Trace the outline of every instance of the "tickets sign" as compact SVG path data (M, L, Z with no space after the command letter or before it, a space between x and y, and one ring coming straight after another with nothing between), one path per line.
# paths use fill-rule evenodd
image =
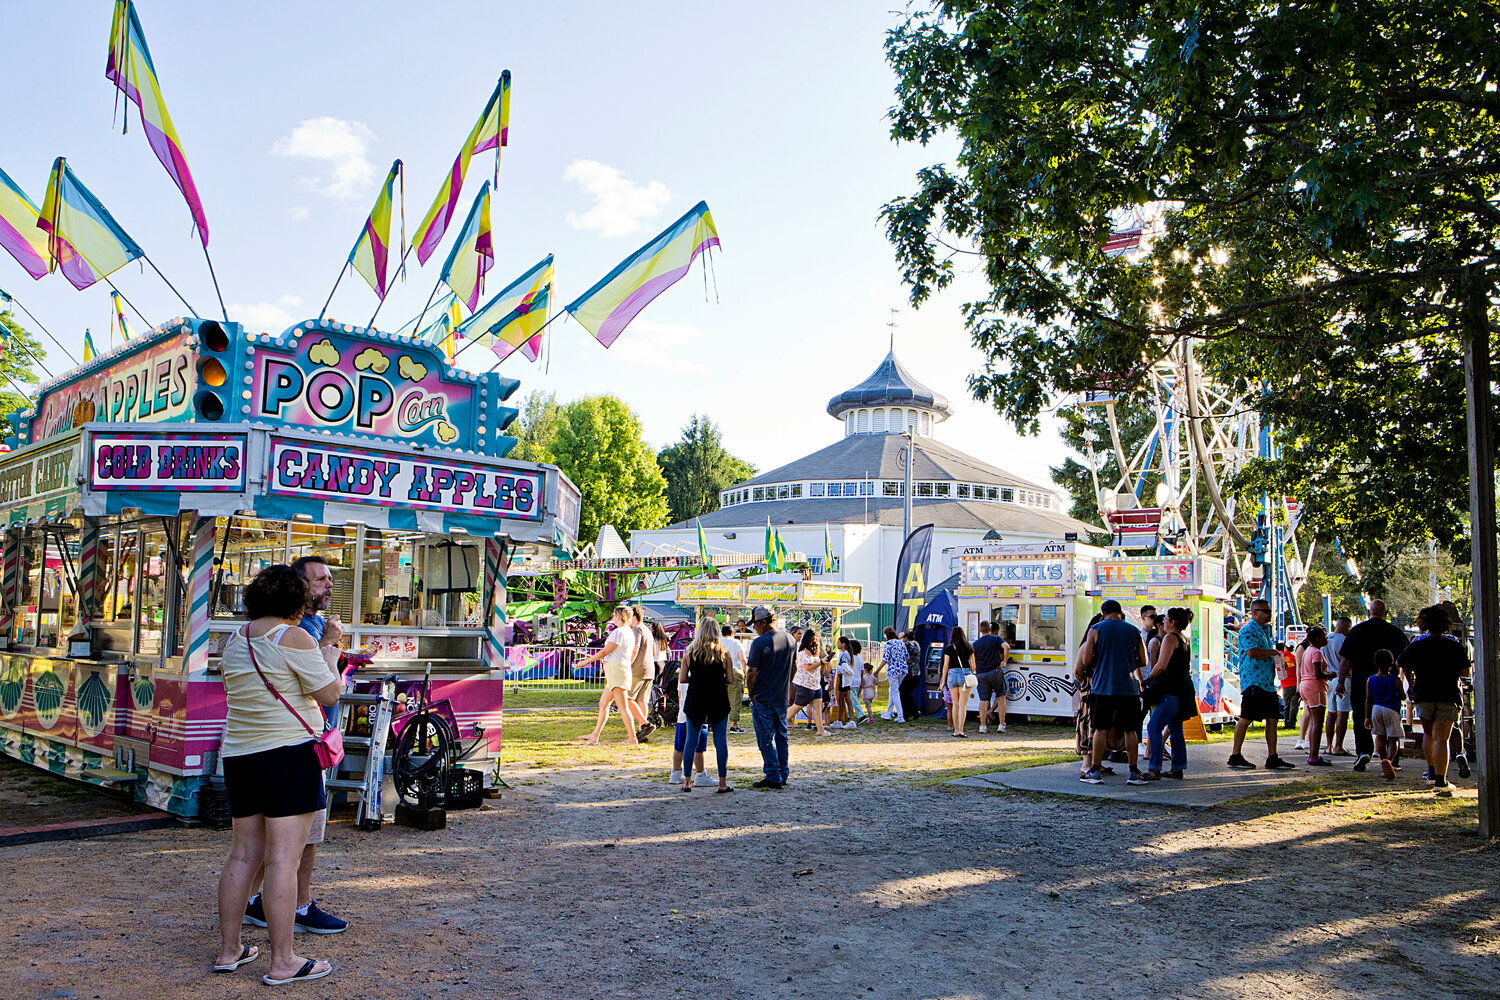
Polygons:
M487 515L540 522L544 513L541 472L499 465L484 464L459 458L415 456L362 448L330 447L273 438L267 489L272 494L323 500Z
M964 560L962 566L962 580L967 585L991 585L1025 583L1054 583L1060 585L1069 583L1069 564L1061 560L994 559L979 558Z
M242 434L134 434L96 435L90 439L88 459L91 489L102 491L166 488L183 492L244 492L246 485L246 437Z
M1195 583L1195 564L1193 559L1165 558L1167 559L1101 560L1094 563L1094 582L1096 586L1137 585L1189 587Z

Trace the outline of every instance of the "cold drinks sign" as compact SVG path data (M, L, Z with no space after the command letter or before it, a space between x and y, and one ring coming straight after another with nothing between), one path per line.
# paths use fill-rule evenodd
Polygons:
M329 447L272 439L269 492L285 496L455 512L489 514L518 520L542 520L542 476L538 471L478 463L460 458L418 456L336 446Z

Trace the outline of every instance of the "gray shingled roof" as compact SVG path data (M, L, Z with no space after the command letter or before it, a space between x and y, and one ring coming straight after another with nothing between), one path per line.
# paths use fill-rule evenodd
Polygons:
M905 439L895 434L851 434L820 450L733 487L816 479L903 479L898 455ZM1051 489L987 464L931 438L919 437L916 442L917 455L913 468L913 480L945 480L1017 487L1052 493Z
M861 523L901 526L903 517L901 497L872 497L865 498L826 498L767 501L739 504L702 515L699 520L705 529L760 527L769 519L774 526ZM1082 535L1101 530L1062 513L1015 504L920 498L913 501L913 526L931 523L940 528L967 529L980 533L993 529L1003 534L1008 531L1060 538L1066 532L1077 532ZM686 521L669 527L691 527L698 522Z
M835 396L829 402L826 412L837 418L843 411L855 406L877 406L889 404L912 405L938 411L944 419L951 413L948 399L916 381L891 351L871 375L859 384Z

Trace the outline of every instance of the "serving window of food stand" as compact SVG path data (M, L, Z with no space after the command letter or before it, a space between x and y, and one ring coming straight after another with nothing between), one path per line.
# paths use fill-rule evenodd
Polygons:
M20 535L19 556L19 579L21 590L16 612L13 637L17 645L42 649L66 648L69 633L77 621L78 609L77 567L78 563L77 525L69 520L16 526Z

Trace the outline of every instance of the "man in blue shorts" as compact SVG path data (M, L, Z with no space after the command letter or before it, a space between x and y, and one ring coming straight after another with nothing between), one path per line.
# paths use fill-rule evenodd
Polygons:
M1144 785L1147 781L1138 769L1137 760L1143 714L1138 673L1147 663L1141 631L1125 620L1122 606L1114 599L1103 602L1100 608L1103 618L1089 631L1079 655L1080 663L1093 667L1089 699L1093 730L1090 766L1079 778L1086 783L1099 784L1103 782L1102 760L1107 752L1110 730L1123 734L1129 767L1128 785Z
M1235 669L1241 689L1241 704L1234 734L1232 752L1228 760L1229 768L1244 770L1253 769L1257 766L1243 758L1242 748L1250 723L1264 720L1268 754L1265 765L1268 770L1294 769L1293 765L1279 757L1277 746L1277 726L1282 714L1282 704L1276 693L1276 664L1282 660L1268 629L1273 616L1270 602L1257 598L1250 605L1248 619L1238 632L1235 657Z

